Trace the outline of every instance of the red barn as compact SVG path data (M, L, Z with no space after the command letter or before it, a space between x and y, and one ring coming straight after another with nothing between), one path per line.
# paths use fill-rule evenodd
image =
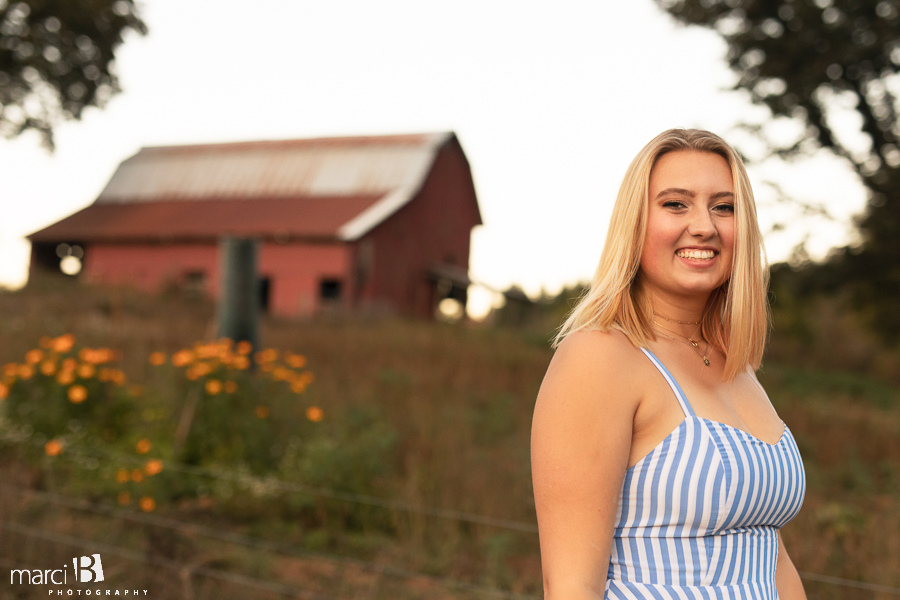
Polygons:
M259 268L264 306L276 315L309 315L328 304L349 308L379 308L430 319L439 300L451 296L465 303L471 230L481 219L468 161L454 133L433 134L335 138L145 148L122 163L94 204L28 237L32 243L32 268L58 269L61 244L84 249L81 276L93 281L132 285L152 292L168 286L198 287L214 298L219 294L218 241L223 235L259 239Z

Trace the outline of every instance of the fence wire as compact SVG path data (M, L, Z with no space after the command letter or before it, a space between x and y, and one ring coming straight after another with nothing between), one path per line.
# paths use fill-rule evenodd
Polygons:
M308 600L337 600L334 598L285 584L274 583L234 573L201 566L189 568L182 564L162 557L149 555L124 548L34 527L30 527L9 521L0 521L0 529L51 542L85 549L99 553L114 555L125 559L171 570L181 575L187 571L190 575L201 575L205 577L243 586L276 593L281 595Z
M536 596L502 591L448 578L439 578L385 564L344 557L338 557L311 551L285 544L185 522L175 519L146 514L58 494L0 484L0 493L10 494L37 499L47 503L101 515L164 528L190 536L198 535L259 550L312 559L343 566L351 566L380 575L386 575L411 580L424 581L444 588L486 596L511 600L537 600Z
M401 501L289 482L274 478L261 478L249 474L220 469L212 469L167 461L164 468L177 472L233 482L248 486L259 486L284 492L297 493L411 513L529 533L538 533L536 524L441 508L418 505ZM328 561L352 564L356 567L404 578L424 579L446 588L503 598L526 600L535 600L539 597L483 588L455 580L435 578L407 570L340 557L332 557L265 540L215 530L160 517L145 515L56 495L60 502L84 503L74 507L113 515L134 520L138 517L152 519L144 522L185 532L203 535L255 548L310 557ZM860 581L800 571L800 576L804 580L900 596L900 588L870 582ZM108 450L67 447L64 454L90 458L103 457L134 465L143 465L147 460L127 454ZM0 490L11 491L10 486L0 485ZM42 445L32 441L30 445ZM40 495L46 492L33 492Z
M272 477L263 478L244 473L225 470L204 468L166 460L164 468L172 471L238 483L250 487L256 487L306 495L440 518L529 533L538 533L537 524L448 509L418 505L402 501L289 482ZM91 458L102 457L137 466L143 466L147 459L123 453L93 448L66 447L64 454ZM36 447L41 444L32 442Z

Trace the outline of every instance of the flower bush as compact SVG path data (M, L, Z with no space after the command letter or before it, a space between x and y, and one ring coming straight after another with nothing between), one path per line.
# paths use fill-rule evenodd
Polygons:
M108 348L79 347L72 335L43 339L20 362L3 366L0 395L0 439L29 439L33 464L43 469L52 468L57 482L64 482L69 492L148 512L193 501L214 502L231 515L259 512L254 498L272 500L278 488L257 483L272 479L361 493L373 493L378 480L391 472L397 436L377 409L351 411L337 418L327 409L306 400L308 387L315 381L304 355L272 349L254 351L248 343L223 340L196 343L170 354L159 351L149 353L144 381L132 383L119 366L119 354ZM287 495L277 509L300 517L307 523L324 523L322 500L306 495ZM385 514L342 504L329 513L351 528L367 523L389 528ZM193 471L185 466L232 474L221 479ZM249 475L248 484L235 480L234 474Z
M4 366L0 386L0 399L4 399L6 418L13 424L41 437L54 439L66 435L80 434L114 442L121 438L130 426L133 418L133 404L126 383L127 379L123 371L116 366L118 358L115 352L107 348L76 348L74 336L68 334L56 338L42 337L38 347L27 352L22 363L9 363Z

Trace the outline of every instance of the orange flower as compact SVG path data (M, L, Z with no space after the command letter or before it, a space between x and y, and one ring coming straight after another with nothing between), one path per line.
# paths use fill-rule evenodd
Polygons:
M13 377L17 375L19 371L19 366L15 363L9 363L3 366L3 371L4 375L8 377Z
M303 371L305 372L301 373L298 379L302 381L307 385L314 380L314 376L312 372L308 371Z
M306 363L306 359L304 355L286 354L285 357L285 361L292 367L298 369L304 367Z
M237 368L241 370L245 370L249 368L250 364L249 360L245 355L240 355L234 358L233 365Z
M302 381L295 381L291 383L291 388L293 392L299 394L305 392L306 384Z
M96 369L93 364L87 363L83 363L77 367L77 372L78 376L83 379L88 379L94 376Z
M69 400L73 403L78 404L82 402L87 399L88 395L87 389L83 385L77 384L68 388L67 396Z
M122 385L126 381L126 377L123 371L119 369L110 369L110 380L118 385Z
M118 494L118 503L123 506L130 504L131 500L130 492L123 491Z
M45 445L45 453L49 456L57 456L62 452L63 448L62 444L58 440L54 439L49 441Z
M236 347L237 353L241 355L249 355L252 351L252 344L248 341L244 340L239 342Z
M255 412L257 417L261 419L267 418L269 414L269 409L265 406L260 405L255 408Z
M41 363L40 368L41 373L47 376L53 375L56 369L56 364L50 360L46 360Z
M206 382L205 386L206 392L211 395L215 395L219 394L223 390L223 386L222 382L216 379L211 379Z
M322 420L324 416L322 409L316 406L313 406L308 408L306 412L306 416L310 421L314 422L318 422Z
M136 447L137 452L141 454L146 454L152 449L152 445L149 439L144 438L137 442Z
M116 474L115 478L117 482L121 483L125 483L130 480L130 475L128 470L124 469L119 469Z
M270 348L256 353L254 358L257 363L262 364L275 361L278 357L278 350Z
M163 470L163 464L161 460L157 459L153 459L148 462L145 466L145 471L148 476L153 476L159 473Z
M39 346L43 348L50 348L54 340L48 336L42 336L39 340Z
M195 347L196 354L198 358L206 359L216 357L219 353L219 349L217 345L212 343L208 344L197 344Z
M224 385L224 389L226 393L232 394L236 392L238 388L236 381L226 381Z
M25 356L26 363L31 365L39 363L43 358L43 352L39 349L34 349L27 352Z
M291 370L284 367L277 367L273 370L272 375L273 379L277 380L286 381L292 379L293 373Z
M54 339L50 340L49 347L51 347L54 352L61 354L65 353L71 350L76 340L72 334L65 334Z
M136 482L140 482L143 480L144 476L141 470L139 469L133 469L131 473L131 479Z
M150 363L155 366L159 366L163 365L166 361L166 357L165 353L157 351L152 353L149 358Z
M140 509L146 512L150 512L154 510L156 506L155 500L150 497L142 497L139 502Z
M172 364L177 367L181 367L185 366L190 363L194 361L194 354L190 350L184 349L175 353L172 357Z
M61 369L69 371L74 371L77 366L77 360L71 357L68 357L63 360L61 364Z
M190 380L196 380L212 372L213 369L209 363L202 362L198 362L192 366L187 370L186 375Z
M74 382L75 377L72 371L68 370L61 370L57 376L57 381L62 385L68 385Z
M22 379L30 379L34 374L34 368L30 365L24 364L19 366L18 371L18 376Z
M3 400L7 398L9 394L9 388L7 385L0 383L0 400Z
M108 348L91 349L89 348L82 348L79 352L79 358L85 362L95 364L101 364L115 360L115 352Z

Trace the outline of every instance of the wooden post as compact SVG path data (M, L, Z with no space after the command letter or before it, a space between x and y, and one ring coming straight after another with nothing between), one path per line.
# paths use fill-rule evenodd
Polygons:
M253 345L255 351L258 347L258 325L260 308L259 287L260 283L257 273L258 240L227 237L222 237L219 244L220 264L220 296L217 315L218 337L231 339L235 342L248 341Z

